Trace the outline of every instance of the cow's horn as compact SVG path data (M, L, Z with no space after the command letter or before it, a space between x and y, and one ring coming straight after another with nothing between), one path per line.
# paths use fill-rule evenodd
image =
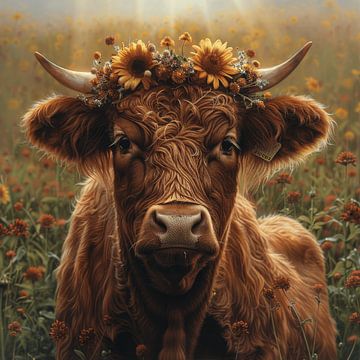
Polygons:
M312 45L312 41L308 41L303 47L287 60L281 64L270 68L259 69L257 74L260 74L262 79L266 81L266 85L260 88L259 86L253 86L246 90L247 93L251 93L264 90L269 89L277 84L287 77L299 64L302 60Z
M51 76L52 76L59 82L63 85L73 90L83 93L90 93L92 88L91 80L95 78L95 75L89 72L81 72L69 70L61 67L55 64L49 60L44 56L38 52L35 52L35 56L39 62Z

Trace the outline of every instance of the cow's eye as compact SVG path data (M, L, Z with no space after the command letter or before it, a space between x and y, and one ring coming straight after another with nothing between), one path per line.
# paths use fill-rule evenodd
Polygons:
M119 139L118 142L118 146L121 152L125 152L128 151L131 145L131 143L129 139L126 135L122 135Z
M221 146L221 150L223 154L227 155L231 155L234 150L239 148L238 147L236 141L230 137L227 137L222 141Z

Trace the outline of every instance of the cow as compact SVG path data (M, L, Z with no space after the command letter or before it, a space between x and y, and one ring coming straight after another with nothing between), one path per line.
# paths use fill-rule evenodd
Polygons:
M326 144L331 133L333 121L321 105L307 96L279 96L268 99L263 107L248 107L224 91L197 84L168 85L159 83L156 87L138 89L117 103L93 108L77 97L57 95L35 104L24 116L22 123L30 143L66 164L75 164L86 178L71 219L69 232L65 240L57 275L56 318L64 332L57 340L57 359L76 359L75 350L81 350L87 358L130 359L136 358L170 360L201 359L305 359L315 352L320 360L336 359L336 327L329 310L323 255L314 236L293 218L277 215L258 218L248 194L281 168L295 165ZM89 93L93 74L63 69L37 52L36 57L47 71L62 84L74 90ZM284 63L261 71L267 89L277 84L295 69L310 47L309 43Z

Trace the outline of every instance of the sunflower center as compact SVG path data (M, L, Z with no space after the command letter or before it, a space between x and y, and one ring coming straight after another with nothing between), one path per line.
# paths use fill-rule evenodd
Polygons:
M132 74L136 77L142 77L145 71L146 69L147 71L146 62L142 59L134 59L132 62L131 66L130 66Z
M223 64L220 57L217 54L211 53L207 56L206 55L203 61L203 65L207 73L212 74L217 74L221 71Z

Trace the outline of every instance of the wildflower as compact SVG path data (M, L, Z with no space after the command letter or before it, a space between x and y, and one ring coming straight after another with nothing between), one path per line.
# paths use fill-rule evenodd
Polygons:
M10 337L11 336L15 337L22 332L22 328L20 323L18 321L14 321L9 324L8 325L8 329L10 333Z
M79 340L80 345L84 346L85 345L93 340L95 336L95 332L94 328L90 328L83 329L80 331Z
M5 254L6 257L10 260L16 256L16 252L13 250L8 250Z
M355 275L351 275L346 279L345 283L345 287L348 288L355 288L360 287L360 276Z
M40 224L42 228L50 228L54 225L55 221L55 219L52 215L48 214L44 214L38 219L38 223Z
M9 233L9 229L4 226L4 225L0 223L0 237L4 235L7 235Z
M278 276L274 281L274 288L277 289L281 289L285 291L288 291L290 287L290 282L289 278L287 278L283 276Z
M146 356L147 352L147 349L145 345L141 344L140 344L136 346L136 355L138 358L142 358Z
M108 45L113 45L115 41L115 38L112 36L107 36L105 39L105 44Z
M26 310L22 307L20 307L16 309L17 313L22 316L25 316Z
M259 68L260 66L260 62L258 60L254 60L253 59L252 64L255 68Z
M185 73L181 70L176 70L172 72L172 76L171 77L173 81L177 84L180 84L184 82L186 78Z
M31 152L29 148L25 147L21 150L21 155L25 158L29 158L31 154Z
M236 82L240 87L240 88L248 84L247 83L247 82L245 78L241 77L237 79Z
M9 232L13 235L19 237L23 237L25 238L29 236L28 227L28 226L27 222L21 219L15 219L15 221L9 225Z
M357 173L358 172L354 169L349 169L347 173L348 176L351 177L356 177Z
M298 203L299 200L301 196L301 193L297 191L290 191L292 192L288 192L287 197L288 202L292 204L294 204Z
M152 43L148 43L147 47L148 49L151 53L155 53L156 51L156 46Z
M49 335L55 342L57 342L66 338L68 333L69 329L66 325L64 321L56 320L52 323L50 330Z
M112 57L112 68L114 73L120 76L119 80L119 84L123 86L127 89L135 90L141 82L145 88L149 85L149 79L144 72L151 69L155 66L155 62L153 59L152 54L140 39L137 43L131 42L129 46L122 49L118 52L118 54Z
M234 335L234 336L239 337L243 335L247 335L249 334L248 327L248 323L244 321L241 320L236 322L231 325L231 330Z
M30 266L26 271L24 274L24 278L28 280L30 280L34 282L39 280L44 276L45 270L43 267L39 266L40 267Z
M344 166L351 165L355 166L356 164L357 159L355 155L352 152L348 151L344 151L346 152L341 152L337 157L335 161L337 163Z
M16 202L13 207L15 207L13 208L17 211L21 211L23 208L24 207L22 202Z
M261 109L265 109L265 104L264 102L260 100L256 100L255 103L256 106Z
M333 247L333 243L330 241L324 241L320 246L321 248L324 252L327 251L331 250Z
M291 183L293 179L291 175L287 173L280 173L276 179L276 182L279 184L291 184Z
M315 159L316 164L320 165L324 165L325 163L326 162L324 157L319 157Z
M348 343L356 343L359 339L360 338L356 335L352 335L348 337L347 340Z
M179 36L179 40L186 42L192 42L192 38L190 34L187 32L185 32Z
M350 131L346 131L344 135L344 139L347 141L352 141L355 139L355 135L354 132Z
M167 47L168 47L168 48L172 46L173 48L175 45L175 43L173 39L169 36L165 36L160 42L160 46Z
M353 312L349 317L349 321L352 323L356 324L360 324L360 313L358 312Z
M345 109L341 107L340 107L335 110L335 116L341 120L345 120L348 116L348 111Z
M231 47L227 47L227 42L223 43L219 40L216 40L213 44L208 38L204 40L201 40L199 45L192 45L196 52L192 52L193 57L191 59L194 63L194 69L198 71L200 79L206 79L208 84L213 84L213 89L218 89L220 82L226 89L229 85L227 78L231 78L231 75L235 75L238 71L232 64L236 59L233 56Z
M24 290L20 290L19 293L19 297L24 298L30 297L28 296L30 295L28 291Z
M241 88L240 89L240 85L236 82L231 82L229 86L229 90L234 94L238 94L239 93Z
M0 184L0 203L4 204L5 205L10 202L10 200L9 191L7 186L3 184Z
M321 86L318 80L312 77L308 77L304 80L306 80L306 85L308 89L309 90L315 92L320 92L321 88Z
M162 81L166 81L170 76L171 74L170 70L164 65L163 64L159 64L155 69L155 73L157 78L158 79Z
M100 60L101 58L101 53L99 51L95 51L93 55L94 59L96 60Z
M344 208L341 217L342 220L356 224L360 224L360 206L354 201L350 201L344 205Z
M61 227L66 225L67 221L66 219L57 219L56 224L57 226Z

